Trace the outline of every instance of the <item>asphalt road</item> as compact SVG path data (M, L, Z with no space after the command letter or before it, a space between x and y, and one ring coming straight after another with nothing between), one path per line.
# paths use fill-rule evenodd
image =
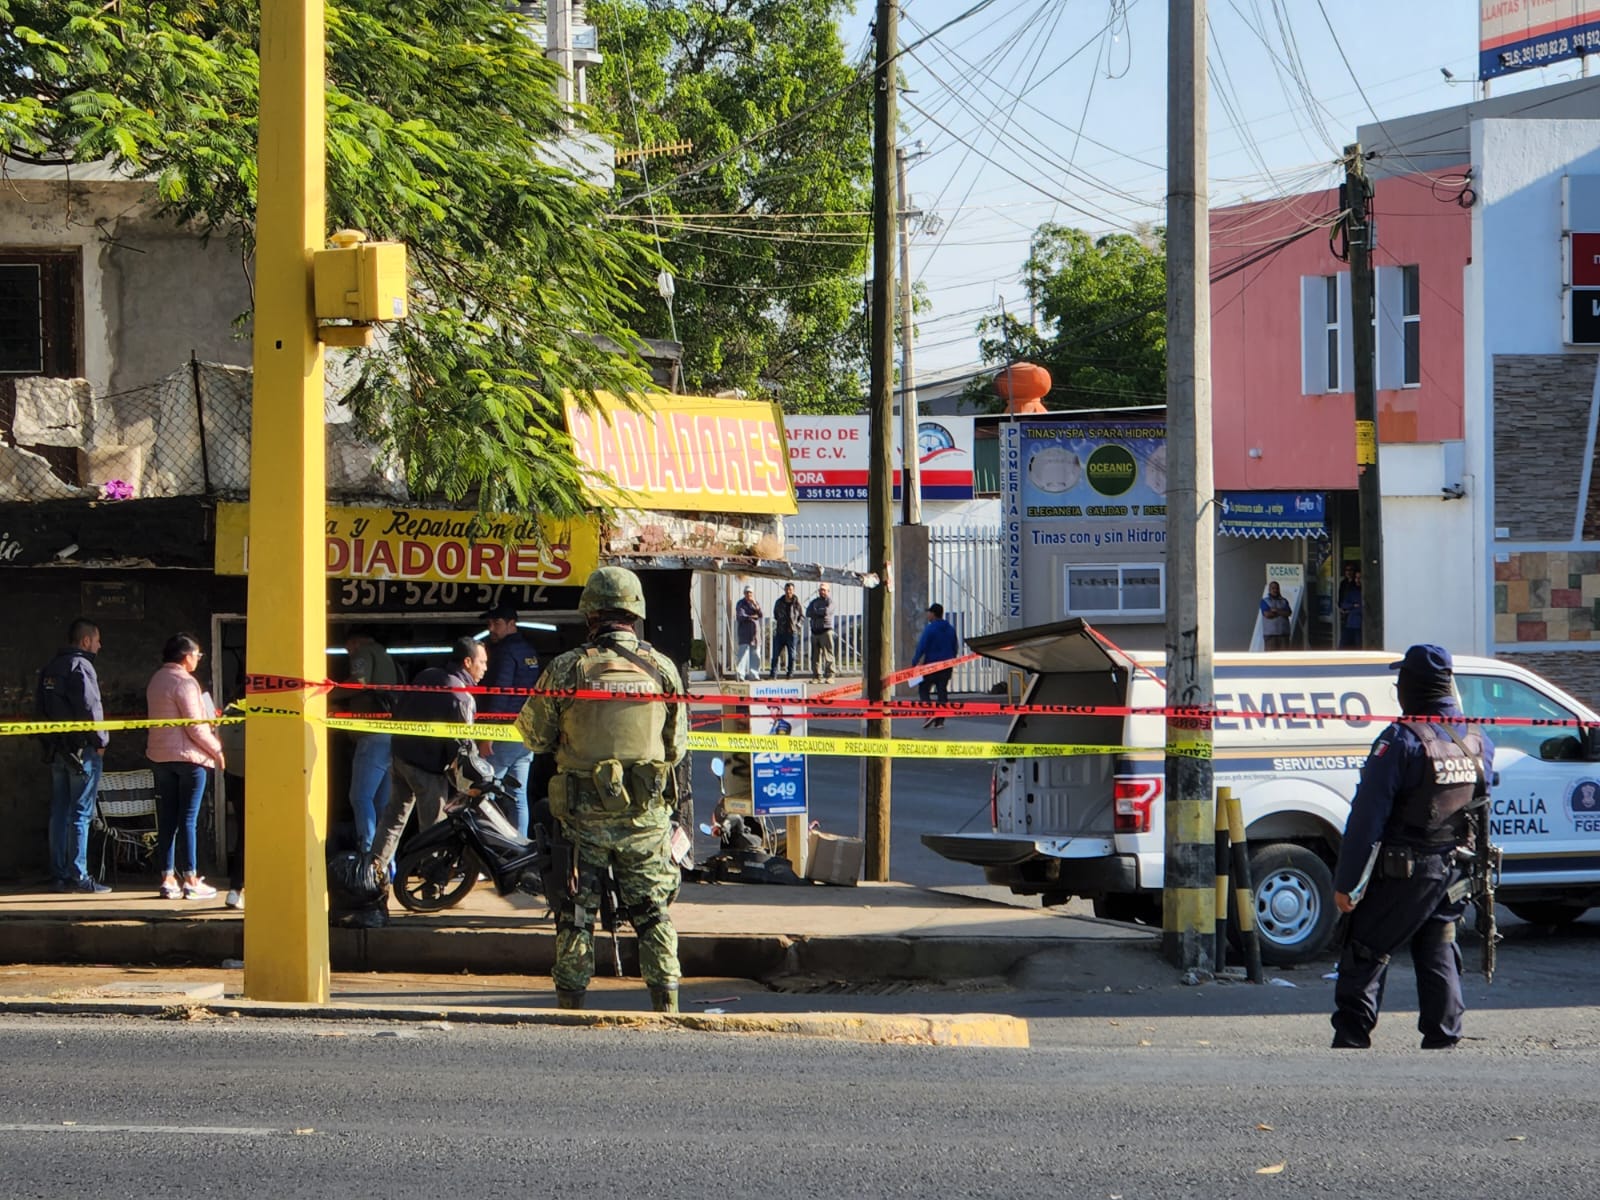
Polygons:
M892 761L890 865L893 880L926 887L984 885L980 868L949 861L924 848L920 839L923 833L951 833L963 828L985 830L989 829L991 760L936 760L903 758ZM863 828L861 759L817 756L807 759L809 817L825 832L860 837ZM952 718L943 729L923 731L919 720L896 721L896 737L948 741L1003 741L1008 724L1004 717ZM709 753L695 754L696 824L708 821L719 792ZM809 733L860 736L860 722L812 722ZM716 851L715 840L697 834L697 856L703 859ZM997 897L1011 894L992 888Z
M44 1017L0 1019L5 1085L0 1091L3 1196L145 1200L157 1194L224 1197L591 1196L1003 1197L1444 1196L1593 1196L1600 1160L1593 1131L1600 1090L1600 1049L1523 1046L1424 1054L1408 1048L1353 1055L1287 1046L1257 1030L1214 1023L1213 1038L1175 1039L1112 1028L1097 1044L1049 1034L1030 1051L945 1050L677 1033L231 1021L157 1023Z

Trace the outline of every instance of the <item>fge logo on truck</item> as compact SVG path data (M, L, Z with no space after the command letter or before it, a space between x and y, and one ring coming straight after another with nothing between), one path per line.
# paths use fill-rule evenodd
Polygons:
M1363 762L1387 719L1398 713L1389 653L1218 654L1215 659L1215 706L1233 715L1214 721L1214 779L1240 796L1247 828L1256 914L1265 959L1280 966L1305 961L1323 953L1336 920L1331 873ZM991 833L926 835L923 842L946 857L982 867L989 882L1057 904L1075 896L1091 899L1099 916L1160 922L1164 864L1164 719L1158 716L1029 713L1014 718L1007 740L1122 747L1112 754L1001 760L992 781ZM1496 747L1490 828L1506 854L1499 898L1516 916L1544 924L1574 920L1600 901L1600 728L1600 715L1547 681L1515 664L1456 655L1455 683L1467 716L1527 721L1488 728ZM1119 650L1100 639L1079 619L967 640L970 649L1029 672L1024 704L1160 709L1165 703L1163 655Z

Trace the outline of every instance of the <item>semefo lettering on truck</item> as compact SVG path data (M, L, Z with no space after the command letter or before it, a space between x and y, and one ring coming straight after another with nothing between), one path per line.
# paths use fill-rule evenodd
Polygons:
M1216 719L1212 727L1218 731L1241 731L1253 728L1296 729L1323 729L1329 719L1340 721L1352 728L1364 730L1374 723L1370 704L1366 696L1356 690L1337 694L1330 692L1307 692L1215 694L1216 709L1237 713L1234 717Z

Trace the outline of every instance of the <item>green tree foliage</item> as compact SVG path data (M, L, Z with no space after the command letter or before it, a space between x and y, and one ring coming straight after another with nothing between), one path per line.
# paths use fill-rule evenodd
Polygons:
M393 327L388 346L362 353L352 403L367 430L383 435L405 459L413 490L455 499L476 495L485 508L571 513L581 509L580 470L562 426L561 397L602 388L625 393L648 385L641 362L615 348L634 346L632 299L661 265L641 233L605 218L611 195L581 178L560 152L566 135L554 93L555 71L519 16L497 0L330 0L327 6L327 167L329 228L352 227L409 245L413 316ZM124 3L74 0L0 0L0 153L27 161L81 163L109 159L131 175L152 179L171 216L205 234L226 233L251 250L256 193L259 3L222 0Z
M1041 332L1013 316L985 318L978 327L981 354L985 363L1036 362L1051 372L1052 388L1045 405L1054 410L1162 403L1165 399L1165 231L1155 230L1141 236L1118 233L1095 238L1078 229L1048 223L1036 230L1023 271L1028 298L1040 317ZM968 400L990 410L1002 407L987 377L969 387Z
M871 89L844 56L836 21L849 7L841 0L598 0L587 8L605 61L589 73L590 99L625 149L692 142L692 152L628 162L618 184L619 217L635 228L659 232L661 250L676 276L673 310L688 390L709 393L735 388L778 398L789 412L854 411L859 408L866 346L863 294L871 189ZM640 294L640 328L669 337L667 308L652 287Z

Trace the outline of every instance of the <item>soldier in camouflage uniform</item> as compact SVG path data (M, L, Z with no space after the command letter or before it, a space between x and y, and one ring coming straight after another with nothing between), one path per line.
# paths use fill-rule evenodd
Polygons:
M609 864L615 872L621 905L637 933L641 971L656 1011L677 1012L679 975L677 937L667 910L678 891L679 871L670 856L672 804L667 781L687 747L687 704L655 700L579 700L569 693L594 690L621 695L684 695L674 663L638 638L633 623L646 615L639 577L624 568L606 567L593 572L585 586L579 604L589 623L589 641L559 657L545 670L515 724L534 754L554 751L557 771L549 786L550 809L575 847L575 880L569 880L566 901L558 906L554 981L562 1008L580 1008L594 968L593 925L600 906L599 876Z

